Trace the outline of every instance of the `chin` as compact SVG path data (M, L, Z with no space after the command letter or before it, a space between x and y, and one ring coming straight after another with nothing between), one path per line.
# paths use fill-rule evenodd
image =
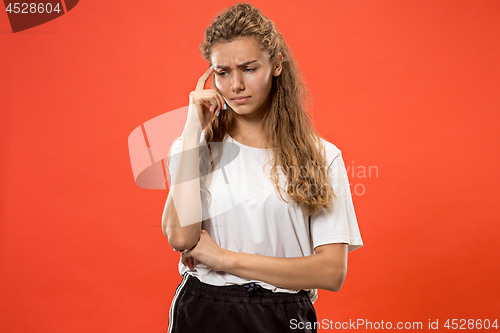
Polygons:
M253 110L255 109L251 106L247 105L236 105L234 109L233 107L233 110L239 110L240 112L244 112L249 110Z
M240 115L246 114L250 114L254 112L256 110L247 105L237 105L235 108L231 107L232 110L238 114L242 114Z
M236 111L235 109L235 113L237 113L239 115L249 115L256 112L254 111L256 110L244 111Z

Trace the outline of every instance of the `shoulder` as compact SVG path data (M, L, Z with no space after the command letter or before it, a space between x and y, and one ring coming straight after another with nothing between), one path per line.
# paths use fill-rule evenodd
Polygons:
M341 155L341 151L337 146L330 142L325 140L322 138L320 138L320 141L323 146L325 150L325 157L328 164L329 165L339 156Z

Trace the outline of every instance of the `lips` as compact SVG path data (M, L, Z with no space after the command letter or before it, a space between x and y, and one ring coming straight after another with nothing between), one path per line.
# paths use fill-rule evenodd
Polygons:
M251 96L240 96L238 97L232 98L232 101L237 104L243 104L247 102Z

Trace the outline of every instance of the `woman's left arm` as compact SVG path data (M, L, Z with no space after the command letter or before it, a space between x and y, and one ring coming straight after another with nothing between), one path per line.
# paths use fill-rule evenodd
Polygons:
M210 268L217 271L225 271L249 280L259 280L286 289L298 290L303 289L323 289L333 291L339 291L345 279L347 268L347 261L348 245L344 243L325 244L315 248L315 253L309 256L287 258L266 256L226 250L218 246L206 231L202 229L200 239L197 245L191 250L183 251L182 256L183 264L191 266L193 257Z

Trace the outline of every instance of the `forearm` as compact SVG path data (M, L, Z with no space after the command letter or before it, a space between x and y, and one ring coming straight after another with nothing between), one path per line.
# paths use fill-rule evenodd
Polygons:
M324 253L319 253L304 257L283 258L279 257L273 257L237 252L228 251L225 271L249 280L259 280L282 288L295 290L306 289L322 289L334 291L339 291L345 277L346 268L341 261L332 263L332 259Z
M172 177L171 188L165 206L162 218L162 226L164 234L168 237L169 244L176 250L182 250L193 247L198 241L201 229L202 214L199 175L199 143L201 131L201 127L191 126L188 121L182 135L182 151L174 157L179 159L176 170Z

